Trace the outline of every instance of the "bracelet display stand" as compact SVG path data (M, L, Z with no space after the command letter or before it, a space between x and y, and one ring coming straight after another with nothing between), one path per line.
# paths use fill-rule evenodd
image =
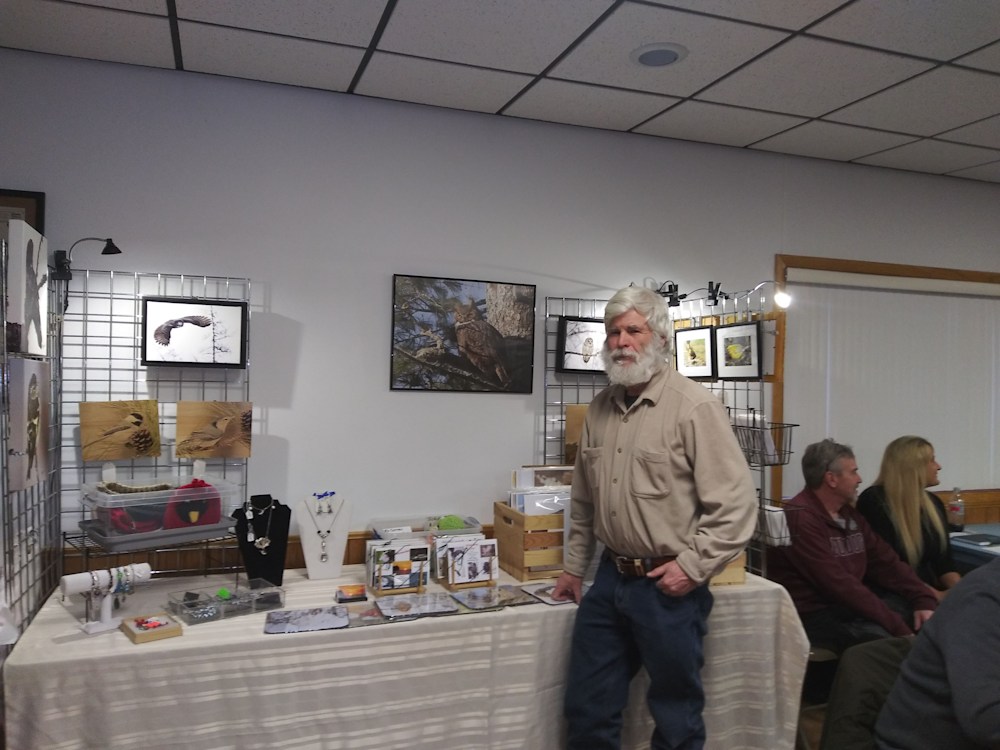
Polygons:
M295 508L294 515L298 528L308 576L311 579L328 579L341 577L345 549L349 532L351 515L351 505L345 498L335 499L332 493L314 493L314 499L304 499Z
M85 623L80 627L85 633L94 634L117 629L121 623L122 617L112 617L112 606L119 596L125 597L132 592L137 584L151 580L152 571L150 565L145 562L107 569L67 575L63 576L60 582L60 589L63 596L81 594L86 597L87 603Z

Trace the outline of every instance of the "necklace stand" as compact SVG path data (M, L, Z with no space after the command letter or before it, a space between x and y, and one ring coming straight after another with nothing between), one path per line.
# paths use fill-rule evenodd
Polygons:
M273 586L281 586L283 579L292 509L267 495L253 495L245 505L236 509L232 515L236 520L235 532L248 580L261 579Z
M328 579L340 577L342 569L351 517L351 504L344 498L328 501L317 501L310 498L301 501L295 508L295 520L297 524L309 579Z

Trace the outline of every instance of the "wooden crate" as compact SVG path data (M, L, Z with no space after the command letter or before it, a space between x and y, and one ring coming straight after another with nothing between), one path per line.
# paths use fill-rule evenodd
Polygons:
M726 567L710 579L710 586L721 585L743 584L746 580L746 553L744 552L727 564Z
M527 515L512 508L501 501L494 504L494 535L497 540L501 568L520 581L556 577L562 573L564 534L564 514Z

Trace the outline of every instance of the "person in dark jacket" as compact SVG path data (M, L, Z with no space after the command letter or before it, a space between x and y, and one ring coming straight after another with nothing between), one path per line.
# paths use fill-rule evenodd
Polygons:
M983 750L1000 748L1000 700L997 688L1000 680L1000 619L1000 558L967 574L942 602L939 610L914 641L876 723L876 746L881 750L911 750L915 748L944 748L948 750Z
M869 523L874 531L893 547L899 557L913 567L921 579L930 586L939 600L961 579L952 560L946 513L941 500L925 488L937 485L940 468L932 444L922 437L907 435L893 440L885 449L878 477L859 497L857 508Z
M807 446L801 464L807 487L784 506L791 545L768 548L767 576L787 588L813 647L825 647L839 654L851 645L884 637L913 635L931 616L939 603L933 593L873 530L853 506L861 480L852 448L829 439Z

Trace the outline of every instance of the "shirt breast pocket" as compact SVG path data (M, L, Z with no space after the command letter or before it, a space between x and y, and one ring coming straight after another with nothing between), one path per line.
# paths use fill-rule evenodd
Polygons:
M633 457L631 476L631 489L633 494L638 497L663 497L669 495L672 490L672 480L669 454L637 449Z

